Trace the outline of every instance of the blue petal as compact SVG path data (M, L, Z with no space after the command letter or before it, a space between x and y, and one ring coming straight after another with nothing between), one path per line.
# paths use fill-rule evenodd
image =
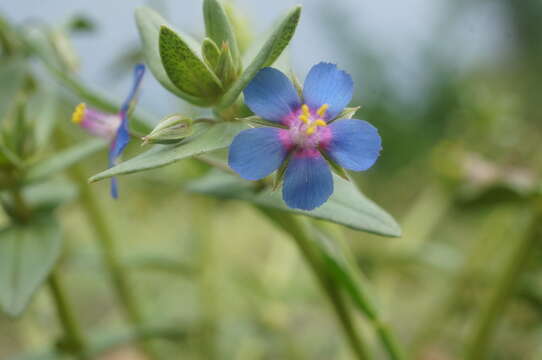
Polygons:
M304 82L303 96L306 104L312 109L317 109L325 104L329 105L326 115L327 120L333 119L348 105L352 98L353 90L353 81L350 75L343 71L338 69L336 65L322 62L312 67Z
M287 152L286 148L282 143L279 137L279 129L273 128L255 128L242 131L234 138L229 150L229 166L239 174L243 178L250 180L260 180L279 168L286 156Z
M361 171L369 168L376 162L382 148L381 143L381 139L376 128L365 121L354 119L340 119L329 125L331 132L331 140L326 149L332 159L344 168L356 171Z
M129 109L136 95L141 83L143 76L145 72L145 66L142 64L138 64L134 66L134 75L133 84L131 89L128 95L123 103L121 107L120 112L127 112Z
M290 80L281 72L273 68L268 67L261 70L243 91L246 105L257 115L270 121L281 122L284 117L296 110L300 107L300 100L296 90Z
M115 166L117 160L128 144L130 140L130 135L128 125L128 113L134 99L140 86L145 70L145 65L139 64L134 67L134 78L133 85L127 97L121 107L119 114L121 117L121 122L117 131L114 139L110 147L109 158L109 167ZM118 187L116 178L111 178L111 196L114 198L118 198Z
M121 123L118 129L115 137L110 147L109 158L109 167L115 166L118 158L122 153L128 144L130 140L130 136L128 128L128 124L127 113L121 113L122 118ZM117 198L118 194L116 182L116 179L113 178L111 184L111 195L113 198Z
M296 154L290 160L284 176L284 181L282 194L284 200L289 207L304 210L311 210L323 204L333 192L333 181L330 169L326 161L318 154L314 156L300 156Z

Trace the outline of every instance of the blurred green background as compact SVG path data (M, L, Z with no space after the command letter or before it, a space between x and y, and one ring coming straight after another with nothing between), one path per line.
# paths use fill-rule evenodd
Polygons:
M480 333L480 319L489 314L495 293L509 301L498 312L490 338L489 359L542 360L542 311L541 248L539 240L521 260L524 270L503 289L503 273L527 236L535 213L541 164L542 74L542 2L535 0L503 0L439 1L422 0L369 2L368 1L301 1L305 10L290 52L293 68L301 79L312 64L325 60L336 62L356 78L355 104L363 105L357 116L374 124L382 135L384 150L375 168L354 176L364 193L396 217L404 229L401 239L383 238L325 224L352 247L357 263L370 280L382 311L413 359L434 360L461 359ZM290 240L247 204L214 200L182 191L182 185L207 170L199 163L184 161L162 169L120 178L121 200L110 200L107 182L92 185L111 221L126 265L133 269L130 278L150 324L174 324L181 342L158 341L154 344L172 359L346 359L352 358L328 305ZM139 59L137 35L132 18L133 8L141 2L28 1L0 3L0 14L16 25L31 22L60 23L75 13L90 17L95 29L74 38L83 80L121 95L129 82L130 66ZM76 201L59 209L66 240L61 269L78 314L86 329L120 329L124 327L102 269L92 233ZM58 332L48 293L42 290L22 318L14 321L0 315L0 360L45 349ZM174 111L200 113L170 95L147 76L140 105L157 119ZM179 27L202 36L200 1L163 1L151 3ZM250 35L257 37L277 15L296 2L283 0L270 3L236 1L237 8L248 20ZM71 108L79 100L67 92L60 122L75 142L86 137L69 120ZM83 164L87 177L105 168L105 156L102 152ZM139 359L136 351L128 346L119 348L102 359ZM127 158L140 151L138 143L130 146ZM364 321L356 319L364 330Z

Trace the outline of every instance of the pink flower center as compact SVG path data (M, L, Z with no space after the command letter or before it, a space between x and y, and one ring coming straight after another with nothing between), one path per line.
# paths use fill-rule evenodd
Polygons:
M316 110L310 109L308 105L303 104L300 109L288 116L284 122L290 129L280 131L280 137L284 145L290 148L294 146L301 150L317 150L319 146L326 146L331 138L331 133L324 119L328 106L326 103Z

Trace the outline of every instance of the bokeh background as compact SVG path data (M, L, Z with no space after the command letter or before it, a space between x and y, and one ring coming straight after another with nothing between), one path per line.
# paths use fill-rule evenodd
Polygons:
M404 236L394 240L333 227L354 251L357 263L370 280L381 308L404 346L415 359L463 359L491 297L501 283L503 270L528 232L533 213L532 198L539 191L542 78L542 4L535 0L497 0L311 1L276 0L272 2L236 0L235 5L256 41L282 13L298 2L304 5L302 19L288 53L293 68L300 78L318 61L333 61L353 75L356 84L355 103L363 106L357 116L374 124L383 136L384 150L378 164L368 172L354 175L365 193L396 217L403 227ZM183 335L181 345L165 341L154 344L174 359L350 359L350 354L325 300L290 240L247 205L236 202L223 202L182 192L182 184L200 174L203 166L187 161L166 168L121 178L122 200L110 201L106 183L96 184L128 265L133 267L132 281L150 323L175 322ZM138 38L132 11L143 3L154 7L179 28L200 38L204 33L200 1L42 1L26 0L1 2L0 13L16 25L30 22L61 23L74 15L85 15L96 25L92 31L74 37L73 43L80 57L80 75L83 81L121 98L130 84L131 65L138 60ZM60 209L67 244L62 267L80 316L90 332L124 327L101 268L90 230L76 202ZM489 359L542 359L542 313L540 242L523 261L528 262L526 269L506 291L509 301L493 327ZM0 359L8 359L21 354L39 353L58 333L47 293L39 293L29 311L17 322L0 316ZM171 112L200 113L173 96L148 75L139 104L157 121ZM104 359L138 359L133 349L126 346ZM88 177L104 167L104 153L87 162ZM65 112L65 126L74 128ZM131 154L140 151L136 143L130 150ZM73 128L74 137L85 137ZM67 94L68 102L78 102Z

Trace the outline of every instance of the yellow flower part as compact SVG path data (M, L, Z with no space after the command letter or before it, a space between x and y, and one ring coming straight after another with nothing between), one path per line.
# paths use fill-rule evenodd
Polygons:
M78 124L82 122L86 109L86 105L83 103L79 103L81 104L77 105L72 115L72 122Z

